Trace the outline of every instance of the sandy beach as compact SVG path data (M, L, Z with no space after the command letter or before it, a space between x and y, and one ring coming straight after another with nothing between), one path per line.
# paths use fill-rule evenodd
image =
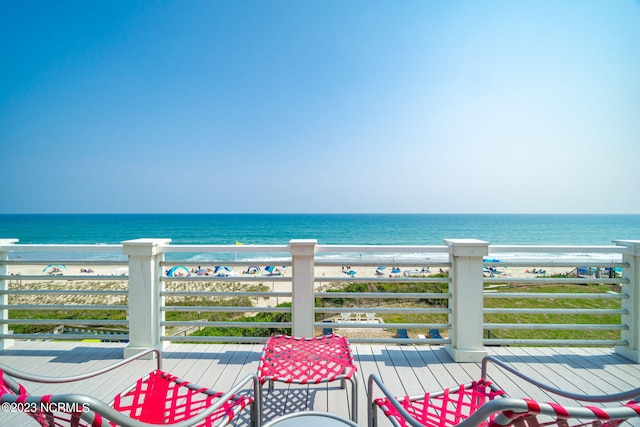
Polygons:
M80 276L89 280L94 276L111 276L115 280L127 275L129 269L120 265L87 265L54 265L46 270L47 266L39 265L8 265L8 275L35 276L42 276L42 281L51 276ZM420 268L412 267L397 268L397 272L391 266L379 271L377 267L361 266L325 266L321 267L315 266L315 274L317 278L324 278L328 280L344 278L361 278L404 277L429 277L440 273L447 272L448 268L428 268L426 271ZM571 269L566 267L545 268L541 271L523 267L496 267L492 272L485 270L484 276L524 278L533 278L540 275L566 274ZM273 277L291 277L291 267L277 267L274 273L266 272L263 266L252 274L248 273L250 265L237 265L229 268L233 270L228 273L228 277L237 279L238 282L243 282L243 278L263 277L266 283ZM189 266L185 269L178 269L174 275L178 277L190 277L207 276L216 277L215 266L201 266L195 267ZM172 268L170 266L165 268L164 275Z
M44 290L57 289L74 290L127 291L129 283L126 279L126 267L119 265L77 265L56 265L48 269L41 265L33 265L9 266L9 275L14 275L15 279L9 280L9 288L23 290ZM223 281L216 281L214 275L211 281L191 281L187 280L165 281L165 290L182 292L189 291L221 291L230 292L247 290L265 292L291 292L291 267L280 267L272 273L265 272L264 267L260 267L260 271L254 271L247 265L236 265L228 277ZM340 285L342 280L394 277L428 277L447 271L438 267L425 271L421 268L400 268L398 273L391 266L379 271L377 267L322 266L316 268L315 277L327 279L315 284L317 291ZM54 294L34 295L11 295L11 304L92 304L127 305L127 295L107 295L58 295ZM336 329L335 332L351 337L393 337L395 330L363 328L350 328L348 329ZM541 276L521 267L501 267L492 272L485 269L485 276L524 278L533 278ZM213 274L215 266L200 266L200 274L196 273L198 266L190 267L177 269L175 273L187 277L197 277L205 273ZM291 300L288 296L258 297L254 302L257 306L272 307ZM568 268L560 268L546 269L546 275L566 273ZM167 297L166 303L171 305L172 299L181 300L183 297ZM22 280L26 276L41 276L36 279ZM172 266L165 266L165 276ZM340 322L339 315L335 315L335 320ZM416 333L412 332L413 338L417 337ZM384 322L376 317L376 321ZM255 274L248 274L251 270Z
M60 264L43 271L48 266L36 265L9 265L8 274L16 277L8 281L11 289L31 289L38 290L56 288L63 285L65 289L85 290L89 289L108 290L126 290L128 286L126 279L127 268L119 265L64 265ZM263 267L253 274L248 274L250 265L235 265L224 281L189 281L181 278L208 275L215 279L214 266L201 266L201 274L196 274L197 266L177 270L176 274L180 276L181 280L165 282L165 288L176 291L229 290L232 283L274 292L291 292L291 282L282 278L291 278L291 267L279 267L272 273L266 272ZM341 283L342 279L359 279L394 277L430 277L442 272L447 272L446 268L430 268L428 272L417 268L399 268L397 273L391 266L379 271L376 267L323 266L316 268L316 277L322 279L316 285L316 289ZM541 275L530 272L528 268L514 267L501 267L492 272L485 271L485 277L535 278ZM97 296L86 296L85 303L92 304L124 304L125 296ZM64 296L38 296L37 300L43 303L64 303ZM34 303L34 296L25 295L12 297L12 304ZM259 303L270 307L284 301L288 298L261 298ZM544 274L548 275L566 273L569 269L564 267L547 269ZM22 280L26 276L41 276L36 279ZM166 266L164 274L172 267ZM69 280L60 280L68 276ZM210 274L202 274L206 270Z

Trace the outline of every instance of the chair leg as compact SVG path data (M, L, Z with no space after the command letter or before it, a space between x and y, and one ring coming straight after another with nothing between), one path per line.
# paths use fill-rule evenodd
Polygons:
M368 413L368 427L377 427L377 405L373 402L373 398L367 409Z
M358 417L358 398L357 381L357 377L355 373L351 379L350 379L352 390L352 420L357 423Z
M262 415L264 410L263 395L263 384L259 380L256 389L256 394L257 408L256 421L258 425L258 426L262 425L263 420L262 419Z
M257 409L260 405L259 401L254 401L251 406L251 412L250 410L251 415L250 426L253 427L259 427L260 425L259 420L258 422L259 410Z
M344 379L341 379L340 384L341 389L345 389L346 387L346 379L342 378ZM341 374L345 374L347 371L346 367Z
M377 427L378 423L377 405L376 405L374 397L374 385L376 377L375 375L370 375L367 384L366 392L367 394L367 427Z
M263 406L262 389L262 384L258 380L254 380L254 401L252 405L251 412L251 427L260 427L262 423L262 410Z

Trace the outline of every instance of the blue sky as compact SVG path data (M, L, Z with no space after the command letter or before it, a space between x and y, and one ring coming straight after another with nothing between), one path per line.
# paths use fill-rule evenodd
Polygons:
M640 1L201 1L4 1L0 2L0 148L3 182L0 186L0 213L294 212L427 213L640 213Z

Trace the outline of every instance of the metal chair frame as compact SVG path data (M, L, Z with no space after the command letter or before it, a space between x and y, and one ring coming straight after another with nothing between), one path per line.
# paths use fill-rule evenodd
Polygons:
M487 356L482 361L480 382L490 383L487 371L488 364L492 363L520 378L550 393L580 402L601 403L619 402L617 406L610 407L585 405L581 406L563 406L553 402L543 403L526 398L512 398L494 384L489 385L496 395L480 403L466 416L461 417L460 421L440 420L424 424L415 419L404 407L400 401L419 402L426 400L424 395L397 397L392 394L376 374L372 374L368 379L368 427L377 427L377 408L381 409L395 427L453 426L462 427L486 426L490 427L513 426L531 426L536 427L550 425L569 426L568 419L579 419L579 426L592 424L583 421L591 421L593 426L612 427L618 425L630 418L640 417L640 388L614 394L602 395L587 395L561 390L536 380L522 373L506 363L492 356ZM440 397L450 392L454 393L465 385L430 394L431 397ZM378 387L385 397L374 398L374 386ZM551 417L554 421L538 422L537 415ZM452 401L447 403L454 405Z
M0 403L10 403L15 408L22 409L40 425L45 427L78 426L105 427L150 427L170 425L176 427L212 426L214 422L221 420L219 427L227 425L233 417L248 405L251 405L251 427L259 427L261 423L260 406L260 390L256 373L247 375L226 392L222 393L195 385L176 377L171 376L173 382L180 387L187 387L190 391L208 396L219 395L215 403L193 416L183 421L172 423L149 423L132 418L127 414L114 409L113 405L116 400L130 392L154 374L170 375L162 371L162 355L160 350L151 348L102 369L74 376L60 377L44 377L21 371L0 364L1 375L0 382ZM75 382L99 376L145 356L154 353L157 363L157 370L142 378L119 394L108 404L94 397L83 394L64 394L37 396L28 394L24 386L15 379L33 382L50 384ZM212 416L229 401L238 402L239 409L234 408L231 414L211 420ZM249 383L253 383L254 398L238 394ZM59 408L83 409L70 415L68 419L60 416ZM55 408L49 413L46 408ZM181 402L182 407L189 403Z

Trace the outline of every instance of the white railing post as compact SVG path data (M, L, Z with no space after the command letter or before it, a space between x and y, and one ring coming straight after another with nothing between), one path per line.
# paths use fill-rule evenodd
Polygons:
M622 300L622 309L626 310L628 314L621 315L621 323L628 326L628 330L623 330L621 334L621 339L626 340L629 344L626 346L616 346L615 351L625 357L637 363L640 363L640 241L621 241L616 240L614 243L620 246L624 246L628 248L628 253L623 254L623 261L629 264L630 268L623 268L622 278L628 280L628 283L623 283L621 289L622 294L626 294L630 298Z
M489 242L473 239L445 239L444 241L449 247L452 264L450 271L451 286L450 290L451 296L449 321L451 325L450 336L451 343L444 347L456 362L480 362L488 353L483 344L483 256L488 254Z
M14 345L14 340L4 338L0 340L0 350L3 350ZM19 241L16 239L0 239L0 247L8 245L12 245ZM0 334L5 335L10 334L9 325L3 322L0 326ZM0 320L8 320L9 316L9 311L6 307L5 308L0 309ZM8 260L9 251L4 248L0 248L0 260L4 261ZM8 306L8 295L4 294L0 294L0 304L4 307ZM4 279L0 279L0 290L4 291L8 290L8 282ZM9 272L6 264L0 264L0 275L5 276Z
M164 328L159 325L164 318L164 312L159 311L164 299L160 295L162 284L160 280L162 273L160 262L164 260L164 254L161 250L161 246L169 243L172 239L136 239L123 242L123 253L129 257L129 294L128 299L129 331L129 344L124 350L124 358L128 357L150 348L162 349L162 343L160 339L164 334Z
M314 328L315 318L314 311L315 307L314 294L314 279L315 275L314 268L315 249L317 244L317 240L296 239L289 242L290 251L292 258L292 335L298 337L313 337L315 333Z

